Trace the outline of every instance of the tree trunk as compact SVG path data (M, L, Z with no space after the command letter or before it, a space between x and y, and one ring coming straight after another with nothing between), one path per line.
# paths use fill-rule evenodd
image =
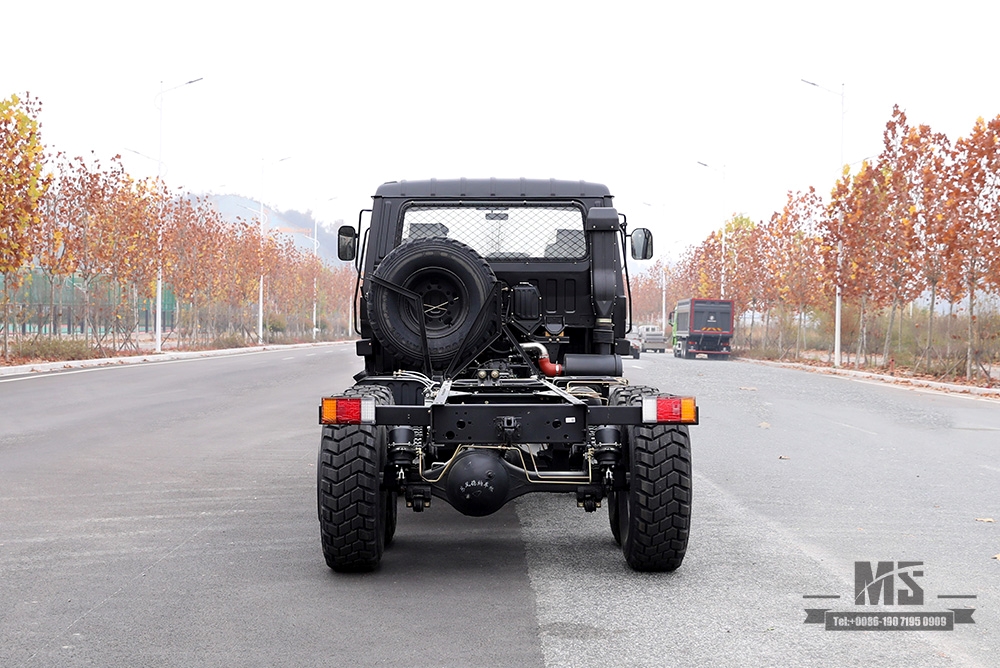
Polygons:
M800 305L799 309L797 326L795 358L800 360L802 348L804 347L804 306ZM801 340L802 345L799 344Z
M974 293L974 284L970 275L969 286L969 307L967 335L966 379L971 380L973 371L974 335L975 331L974 324L975 317L974 308L975 304Z
M927 333L926 342L923 353L917 363L914 370L916 373L919 369L922 361L929 370L930 366L930 355L933 339L933 329L936 304L936 281L931 283L930 308L928 316Z
M855 364L856 369L860 368L863 350L866 346L866 312L865 314L866 299L864 294L861 299L859 321L859 332Z
M8 282L4 276L4 291L3 289L4 298L3 302L4 308L4 313L2 325L3 329L3 337L2 341L3 355L4 360L10 360L9 349L9 333L10 311L10 301L7 286Z
M782 360L784 357L784 337L785 323L784 318L785 314L783 306L779 318L778 347L778 351L779 355L777 359Z
M947 320L946 335L945 342L946 340L946 359L950 360L951 352L951 332L952 320L954 316L954 301L949 300L949 311Z
M769 330L771 317L770 309L765 311L765 330L763 339L762 352L766 352L766 349L768 345L768 341L770 334Z
M882 366L887 366L889 361L892 330L895 318L895 313L898 299L894 298L891 305L889 319L886 330L886 334L884 342L882 360Z

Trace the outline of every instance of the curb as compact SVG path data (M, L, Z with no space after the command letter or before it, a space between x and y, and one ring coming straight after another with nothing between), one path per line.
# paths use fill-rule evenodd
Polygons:
M354 341L335 341L311 343L272 345L214 350L160 353L83 360L48 362L14 366L0 366L0 377L4 376L37 374L63 370L139 364L223 356L259 353L273 351L347 344Z
M950 383L867 372L841 368L814 366L806 364L789 362L780 362L742 358L735 358L740 361L750 363L787 368L793 368L811 372L877 381L889 384L933 389L950 393L968 394L991 398L1000 398L1000 389Z

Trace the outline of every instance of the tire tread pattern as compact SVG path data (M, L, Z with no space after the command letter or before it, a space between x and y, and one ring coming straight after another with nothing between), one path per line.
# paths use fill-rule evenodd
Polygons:
M627 427L629 490L617 493L627 495L627 513L619 513L621 545L627 564L636 571L673 571L681 565L686 551L689 535L692 494L691 456L688 432L686 426L660 425ZM618 405L635 405L641 403L641 397L659 393L653 388L638 386L625 386L613 392L611 400Z
M380 438L378 431L385 428L375 425L324 426L318 462L318 508L322 549L327 565L337 572L368 571L378 567L385 544L385 513L381 483L384 454L384 436ZM389 388L375 385L358 385L345 390L344 396L363 397L374 396L378 405L394 403Z

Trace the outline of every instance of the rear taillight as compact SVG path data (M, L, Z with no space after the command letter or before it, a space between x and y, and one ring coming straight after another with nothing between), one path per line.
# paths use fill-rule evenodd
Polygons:
M321 400L319 420L320 424L373 424L375 420L375 399L371 397L354 398L344 397L325 397Z
M642 422L648 424L698 424L698 411L695 397L658 396L642 397Z

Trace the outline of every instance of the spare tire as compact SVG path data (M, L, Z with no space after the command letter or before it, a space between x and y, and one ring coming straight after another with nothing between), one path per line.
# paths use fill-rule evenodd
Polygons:
M432 367L441 368L448 364L468 339L470 346L476 346L495 329L490 319L484 319L473 332L473 326L496 280L491 267L473 248L448 237L431 237L409 241L390 251L374 271L374 276L420 296L427 336L427 345ZM419 312L413 300L386 286L372 280L367 297L368 314L374 337L400 362L421 365L423 358Z

